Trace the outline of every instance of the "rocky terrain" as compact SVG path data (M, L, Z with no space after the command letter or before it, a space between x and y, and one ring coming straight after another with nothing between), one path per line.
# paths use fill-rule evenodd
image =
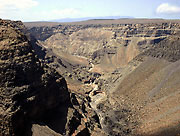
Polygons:
M180 87L178 84L180 49L180 25L178 21L162 20L116 20L111 22L100 20L89 21L49 26L44 24L40 26L25 24L28 28L28 33L37 39L37 43L46 54L42 61L53 67L67 79L68 88L73 92L84 95L87 97L91 107L98 115L102 129L106 135L138 135L147 136L145 135L172 136L180 134L179 130L180 112L179 106L180 102L179 91Z
M101 133L100 127L98 122L98 118L95 112L89 108L88 104L83 96L69 92L65 79L53 69L49 67L45 64L40 62L40 61L35 54L32 47L33 42L28 40L24 33L26 31L24 25L20 22L16 21L0 20L0 135L5 136L22 136L26 135L41 136L58 135L56 136L65 135L89 135L89 133L96 133L97 130Z
M139 20L127 19L111 21L95 20L67 24L49 23L37 24L39 23L24 23L25 27L21 22L16 21L0 20L0 76L0 131L0 135L6 136L10 135L57 136L63 135L82 136L95 135L124 136L180 136L180 82L179 78L180 74L180 24L178 20Z

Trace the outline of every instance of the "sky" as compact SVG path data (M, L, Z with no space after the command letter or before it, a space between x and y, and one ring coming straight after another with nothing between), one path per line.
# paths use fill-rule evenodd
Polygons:
M0 0L0 18L5 19L17 20L28 21L46 21L67 18L74 18L93 17L116 16L128 16L138 18L153 18L176 19L180 19L180 0Z

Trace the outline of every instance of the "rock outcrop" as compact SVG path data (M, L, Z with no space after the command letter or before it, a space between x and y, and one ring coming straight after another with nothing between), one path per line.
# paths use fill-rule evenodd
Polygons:
M55 135L59 136L64 135L88 135L99 135L104 133L102 132L98 116L90 106L87 96L77 93L72 92L71 90L67 88L67 84L64 78L52 68L46 65L48 63L42 60L45 58L44 53L46 53L45 49L42 51L40 46L36 45L36 39L28 34L22 22L18 21L0 20L0 135L5 136L23 136L25 135L30 136ZM57 61L61 63L61 60Z
M31 136L53 135L57 136L66 135L78 136L103 135L125 135L131 136L138 135L148 135L152 136L157 135L165 135L170 136L179 134L180 108L179 109L180 97L179 86L180 66L180 26L178 23L138 24L110 24L62 25L51 27L34 27L26 30L22 22L16 21L0 20L0 135L5 136L19 136L24 135ZM65 76L66 81L61 75Z
M152 21L144 23L126 23L118 24L115 19L115 23L107 24L103 23L99 24L94 23L88 24L82 22L74 24L64 24L51 27L48 26L27 28L29 32L38 39L37 43L46 49L46 54L43 61L54 68L65 76L72 93L73 103L79 113L89 119L91 115L88 108L93 109L98 116L92 116L100 125L95 134L112 135L116 136L123 135L132 136L137 135L148 136L146 135L155 136L155 135L162 136L174 136L179 135L179 123L180 117L179 102L180 98L179 91L179 78L180 41L179 37L180 31L180 26L178 22L170 23L172 21L162 20L157 23ZM83 131L73 131L76 133L69 133L74 134L85 132L89 135L93 135L92 131L88 127L84 127ZM90 121L83 125L79 125L79 129L84 126L88 126ZM84 112L84 106L88 113ZM44 33L46 37L40 36ZM78 121L77 117L72 119ZM127 21L133 22L131 19ZM79 103L76 107L77 102Z
M47 66L42 64L35 55L33 51L30 43L25 36L22 31L24 28L22 22L16 22L5 20L0 20L0 135L4 136L23 135L29 135L31 132L31 127L32 123L37 121L43 118L45 113L58 107L66 113L70 102L70 96L67 87L65 79L55 71Z
M70 59L72 64L73 63L71 59L73 54L73 58L77 58L77 56L86 57L89 62L90 63L94 64L94 68L90 71L101 73L102 74L107 72L111 72L118 68L126 66L129 62L139 54L145 50L165 39L167 37L176 34L180 34L180 25L177 23L148 23L142 24L144 23L134 24L113 24L113 21L112 24L86 24L80 25L63 24L51 27L47 26L35 27L29 27L28 32L39 40L41 45L47 48L52 50L56 56L63 58L69 62Z

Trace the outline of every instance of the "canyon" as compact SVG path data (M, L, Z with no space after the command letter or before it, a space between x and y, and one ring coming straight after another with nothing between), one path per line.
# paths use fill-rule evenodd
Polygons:
M4 136L9 135L25 135L44 136L49 135L58 136L62 135L85 136L91 135L130 136L180 136L180 130L180 65L180 20L138 19L123 19L121 20L93 20L71 23L50 23L46 22L32 23L23 23L19 21L0 20L0 55L0 80L1 87L0 90L0 134Z

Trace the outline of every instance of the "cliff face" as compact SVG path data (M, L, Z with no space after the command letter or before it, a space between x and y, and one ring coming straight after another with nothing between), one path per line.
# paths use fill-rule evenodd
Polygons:
M30 126L32 122L41 119L44 115L44 113L55 108L62 104L65 111L70 101L69 94L66 83L65 79L60 75L52 69L40 63L38 59L35 55L29 42L26 37L21 30L25 28L21 22L17 22L0 20L0 135L8 136L11 135L24 135L27 130Z
M179 36L180 28L179 24L175 23L145 24L129 24L95 25L62 25L54 27L36 27L28 29L31 34L29 39L24 35L23 31L27 32L21 22L15 21L0 20L0 135L6 136L13 135L32 135L36 136L49 135L88 135L170 135L168 136L180 134L179 128L180 112L179 108L180 98L179 85L180 61L180 40ZM56 67L57 72L48 66ZM59 73L66 77L67 83ZM35 54L35 51L41 59L41 62ZM70 88L69 92L67 86Z
M96 111L104 135L125 135L132 136L137 135L148 136L146 135L155 136L155 135L162 136L166 135L169 136L179 135L179 123L180 117L179 102L180 98L179 91L179 78L180 41L179 37L180 31L180 27L179 23L175 23L165 22L156 23L152 22L141 23L105 24L106 23L98 24L80 24L70 25L66 24L50 27L46 26L29 28L28 31L39 40L38 44L45 48L46 55L43 61L49 65L55 68L58 72L63 74L67 78L68 86L76 95L79 94L85 96L90 108ZM46 34L43 36L40 34Z
M41 41L41 45L52 50L56 55L66 59L70 59L70 55L74 55L75 59L77 56L86 57L90 63L94 64L92 71L101 73L111 72L117 68L123 67L127 65L131 60L139 54L147 49L163 40L168 36L180 33L180 27L178 23L157 23L145 24L103 24L73 25L61 25L50 27L46 26L38 27L31 27L27 30L35 37Z
M27 38L29 36L22 22L4 20L0 20L0 135L5 136L25 136L23 135L32 136L46 136L53 135L57 136L64 135L88 135L92 134L96 135L104 132L100 128L98 117L96 113L90 107L86 96L76 93L70 92L67 88L67 84L64 78L58 73L53 69L46 65L45 62L39 60L37 57L44 58L44 52L42 52L41 47L36 46L36 39L31 37L31 42ZM34 48L36 51L37 55L35 55ZM25 37L24 31L27 35Z

